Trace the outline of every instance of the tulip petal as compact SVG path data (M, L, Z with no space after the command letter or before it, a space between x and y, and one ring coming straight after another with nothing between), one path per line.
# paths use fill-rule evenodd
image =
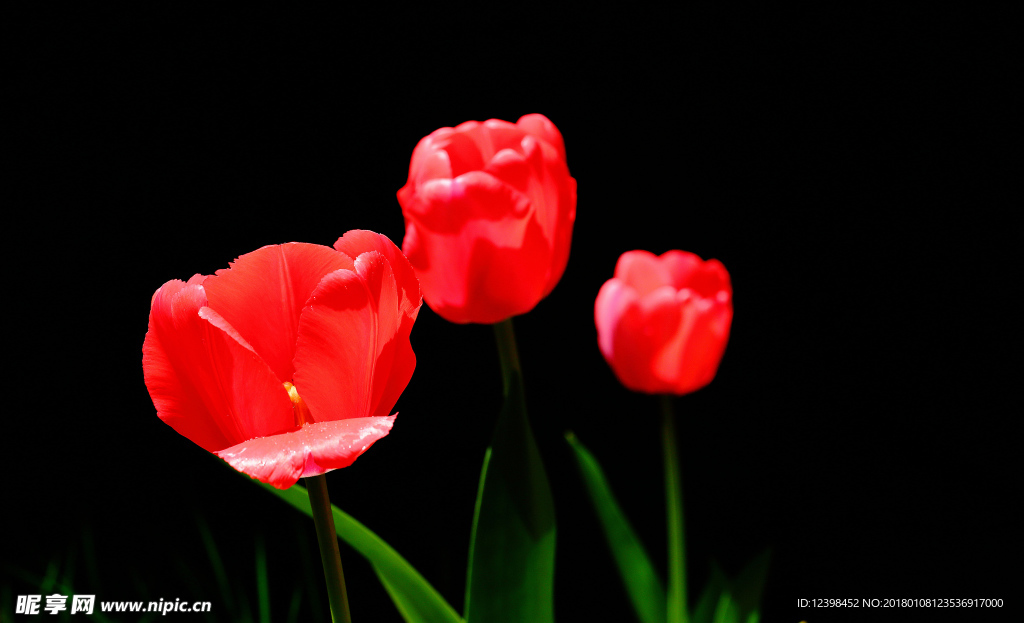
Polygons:
M600 341L611 341L611 351L614 357L606 359L622 384L632 390L656 393L657 390L652 388L650 368L650 345L643 337L642 316L638 305L630 305L624 309L621 315L615 322L612 335Z
M208 352L205 361L193 362L198 370L203 363L208 363L202 379L219 387L222 394L229 398L229 410L224 414L238 426L243 439L275 434L292 429L297 425L292 404L283 385L266 363L223 317L209 307L199 309L199 317L208 323L204 344Z
M673 284L672 274L656 255L647 251L637 250L623 253L618 260L614 275L621 280L636 290L639 296L643 297L661 287Z
M285 489L296 483L298 478L319 475L331 470L349 466L376 441L387 435L391 430L396 415L382 417L365 417L308 424L295 431L248 440L215 453L237 470L279 489Z
M713 302L701 298L689 290L677 291L669 285L649 295L642 303L648 325L652 328L650 335L651 342L658 347L651 353L650 369L653 375L668 387L690 386L703 375L710 338L707 334L707 313Z
M374 311L373 359L369 369L370 375L367 415L384 416L389 413L399 395L411 378L416 361L409 340L413 320L404 317L399 306L398 284L392 266L381 252L373 251L361 254L356 261L356 271L366 285ZM390 403L381 405L392 374L399 386Z
M518 245L503 244L502 237L490 228L485 228L487 235L476 236L468 266L468 277L469 291L476 293L470 300L471 315L480 319L473 322L492 323L530 311L542 297L546 283L537 275L546 275L550 267L551 249L537 222L532 219L527 222L521 241ZM511 228L506 225L505 231Z
M637 304L639 298L634 290L619 279L613 278L605 283L601 288L595 301L595 323L598 331L599 347L602 353L609 362L613 361L616 355L614 346L616 326L629 307Z
M699 256L688 252L675 250L667 252L660 256L659 260L664 269L669 273L671 279L670 283L677 289L688 288L705 298L714 299L720 291L725 290L731 294L731 286L728 273L724 267L718 260L712 259L705 262Z
M527 197L488 173L476 170L451 181L433 180L416 197L425 210L406 210L408 219L405 252L419 279L428 302L434 310L453 322L495 322L530 310L542 296L548 279L551 251L550 246L534 219L526 218L531 205ZM468 305L485 312L478 317ZM418 233L421 229L430 235Z
M530 178L531 170L524 155L515 149L506 148L498 151L486 166L485 171L508 185L525 194L530 191Z
M256 436L280 433L295 426L292 409L286 392L269 367L222 317L209 308L204 285L171 281L156 292L153 298L149 330L144 347L143 367L146 383L159 415L167 424L205 449L214 451Z
M531 219L526 221L470 221L458 235L448 236L435 233L429 236L416 236L414 245L406 244L406 252L420 280L425 299L432 309L453 323L492 323L530 311L542 297L547 280L536 275L546 275L550 265L551 250L538 224Z
M421 298L420 286L409 260L387 236L366 230L352 230L347 232L335 243L334 248L354 259L363 253L371 251L376 251L382 254L392 269L396 282L402 293L402 299L401 306L402 312L415 319L421 304Z
M414 153L413 160L417 166L410 170L411 175L410 182L416 185L423 184L433 179L449 179L453 177L451 161L447 152L443 150L424 149L423 153L418 158Z
M339 269L353 268L352 259L325 246L302 243L290 243L281 245L271 245L241 256L226 269L219 270L204 282L210 306L244 337L275 373L280 383L291 381L294 371L293 360L300 315L312 292L324 275Z
M726 347L732 314L731 305L709 299L698 298L681 306L683 316L677 337L666 345L654 362L654 367L665 381L672 386L672 392L679 394L688 393L707 385L714 378Z
M565 161L566 157L564 142L562 135L555 125L545 116L537 113L525 115L518 120L516 124L529 134L542 140L550 144L556 151L560 160Z
M665 393L684 394L697 390L709 383L714 377L726 345L732 316L731 302L725 297L707 300L688 288L678 292L672 286L664 286L641 298L621 280L612 279L603 286L595 303L595 314L601 351L623 384L632 389L649 393Z
M689 252L672 250L658 256L659 262L668 273L670 277L669 283L677 289L688 288L695 290L699 289L693 286L693 277L700 272L704 263L698 255Z
M390 373L375 375L374 393L371 399L372 408L371 415L380 416L389 413L410 381L416 365L416 358L410 343L410 335L414 321L414 317L404 316L398 329L393 338L386 343L377 361L377 368L385 371L390 364Z
M174 334L173 311L172 300L187 285L179 280L172 280L163 285L153 296L148 330L143 347L143 368L145 382L160 418L177 431L208 451L229 446L230 442L218 426L186 371L181 369L184 357L178 352L182 346L179 340Z
M417 186L424 184L433 179L450 179L452 175L450 158L445 150L437 148L437 143L453 131L453 128L443 128L421 139L414 148L410 163L409 174L406 185L399 191L400 201L404 202L403 195L411 195Z
M446 135L442 138L438 135L433 142L434 147L445 151L448 155L452 177L457 176L467 172L481 170L487 161L481 153L480 143L483 139L478 138L483 132L478 122L466 122L456 127L454 132Z
M668 369L669 364L658 358L665 346L679 334L682 313L676 302L676 291L670 286L664 286L639 299L638 304L629 308L623 317L614 338L615 370L632 381L626 385L651 393L661 393L669 390L671 386L667 379L672 370Z
M340 270L325 276L314 292L309 305L303 310L296 349L294 383L316 421L345 419L387 413L410 378L416 362L408 338L413 319L401 312L397 285L391 266L383 254L377 251L361 253L355 262L354 271Z
M533 212L533 217L540 225L549 245L553 251L545 289L542 296L546 296L557 284L564 272L568 260L577 202L575 179L570 176L565 162L550 145L531 136L523 138L522 144L529 170L528 183L523 192L529 197Z
M575 221L577 200L577 181L567 175L567 180L562 189L553 237L551 239L552 250L551 267L543 296L547 296L559 282L563 275L569 259L573 229Z
M474 136L481 151L485 162L491 160L498 152L508 149L521 151L521 143L526 133L523 129L510 122L497 119L490 119L481 124L483 131L478 133Z

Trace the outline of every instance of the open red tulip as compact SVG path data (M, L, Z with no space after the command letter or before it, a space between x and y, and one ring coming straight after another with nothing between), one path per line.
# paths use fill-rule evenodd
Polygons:
M434 311L449 321L460 323L494 323L529 311L554 288L564 271L568 258L576 207L576 181L569 175L562 136L552 122L541 114L529 114L514 123L493 119L482 123L473 121L435 131L418 142L411 159L408 182L397 192L407 227L403 247L422 285L425 300Z
M733 312L731 283L728 272L718 260L703 261L696 254L680 251L670 251L660 256L638 250L625 253L618 260L614 276L602 286L595 303L595 316L600 350L619 379L625 386L636 391L682 395L705 387L715 376L728 339Z
M396 415L388 415L410 379L416 364L409 337L421 303L420 287L408 261L387 237L368 231L350 231L337 241L334 248L302 243L267 246L242 256L213 276L194 275L188 282L172 279L155 292L142 356L145 381L160 418L185 437L221 457L238 470L278 488L288 488L299 479L347 466L390 430Z

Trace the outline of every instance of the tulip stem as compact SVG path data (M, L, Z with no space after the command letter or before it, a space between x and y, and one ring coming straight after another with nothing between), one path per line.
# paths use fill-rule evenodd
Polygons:
M686 589L684 527L684 520L681 479L676 441L675 424L671 395L666 394L661 396L662 404L662 434L664 457L665 485L668 543L668 568L667 623L688 623Z
M305 477L326 580L332 617L334 623L351 623L351 618L341 561L337 535L335 528L332 509L325 476L322 474L317 476Z
M512 374L515 373L521 375L521 371L512 320L508 318L500 322L493 324L502 370L504 395L507 399L510 390Z

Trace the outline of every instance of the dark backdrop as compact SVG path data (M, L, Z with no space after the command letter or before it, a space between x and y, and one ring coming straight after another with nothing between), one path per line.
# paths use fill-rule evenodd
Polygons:
M395 193L404 183L411 151L419 139L441 125L543 112L561 129L580 195L569 268L553 293L516 324L532 423L555 491L558 512L557 611L559 621L630 620L630 610L562 437L570 429L600 458L625 510L662 569L665 546L657 399L623 389L598 353L593 300L623 251L683 249L722 260L734 279L735 317L731 340L714 383L677 401L693 600L716 560L731 574L766 547L773 551L763 610L765 621L963 620L964 612L799 609L798 598L1001 598L1003 611L969 612L968 620L1003 620L1018 594L1001 568L1017 558L1009 500L1021 497L1008 423L1021 412L1005 403L1021 367L1003 324L1009 304L998 269L1014 260L989 177L1003 166L998 149L1008 141L986 111L1004 96L1004 42L991 27L997 16L848 12L686 11L626 14L598 9L563 14L509 7L468 14L440 8L390 9L379 15L297 13L262 4L240 9L51 8L14 25L8 121L15 192L6 201L8 402L5 433L4 621L17 594L34 593L48 572L101 599L205 599L219 621L256 606L256 548L266 547L273 618L284 620L296 586L303 593L302 619L322 616L326 604L311 524L160 422L142 381L141 356L151 294L168 279L208 274L261 245L298 240L329 245L348 229L374 229L400 244L405 230ZM478 469L500 404L500 372L490 327L451 325L424 307L412 335L418 369L398 404L396 428L353 466L328 475L333 500L388 540L459 610ZM368 566L353 550L342 549L356 621L401 620ZM204 523L214 536L234 590L224 597L200 536Z

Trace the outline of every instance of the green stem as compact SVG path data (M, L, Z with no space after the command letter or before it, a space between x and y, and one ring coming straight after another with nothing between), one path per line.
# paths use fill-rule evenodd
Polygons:
M662 436L664 456L665 484L668 538L668 568L667 619L668 623L688 623L686 590L684 526L681 479L675 430L675 420L672 405L672 395L662 395Z
M512 372L521 374L521 370L513 326L511 318L493 324L501 364L503 379L503 391L506 398L510 390Z
M351 623L351 618L339 549L325 475L306 477L307 487L325 575L333 622L338 623Z

